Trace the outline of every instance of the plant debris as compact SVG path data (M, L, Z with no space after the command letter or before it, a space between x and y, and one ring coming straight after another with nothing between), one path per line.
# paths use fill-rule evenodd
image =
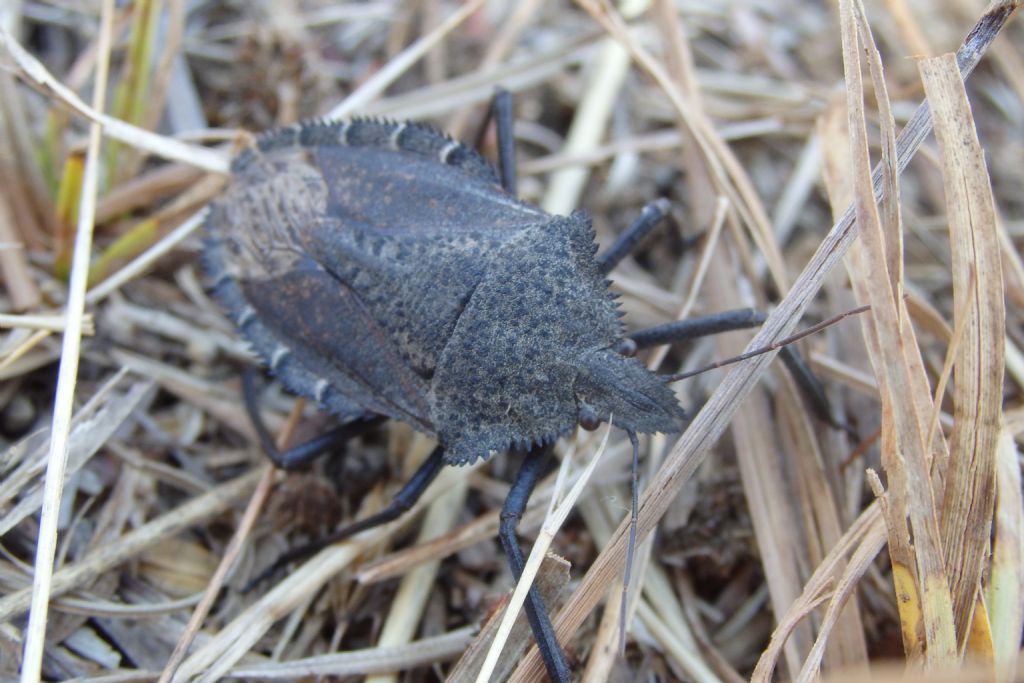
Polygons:
M207 290L200 266L202 210L224 185L230 157L261 131L302 120L355 116L422 121L472 144L496 86L514 92L520 196L552 214L586 209L604 246L656 197L670 199L672 224L657 231L617 270L614 287L631 324L639 327L746 306L771 314L761 332L735 332L639 356L658 373L686 372L866 304L872 309L798 342L827 387L837 428L814 417L788 373L768 354L673 385L694 421L682 438L644 437L638 547L625 612L629 616L625 654L618 656L618 628L629 504L629 442L614 431L602 460L550 548L567 559L540 562L538 582L565 602L554 621L576 671L590 680L809 681L820 675L867 682L883 662L934 680L974 680L979 662L987 680L1015 681L1024 619L1024 525L1020 446L1024 432L1024 196L1024 42L1015 2L996 3L973 17L951 0L921 10L903 3L695 3L649 2L505 3L386 0L367 2L52 3L33 0L0 8L0 625L0 678L185 680L335 677L411 681L474 679L514 587L495 535L515 456L444 470L413 513L321 552L266 586L242 588L275 558L333 526L379 511L434 445L404 425L390 424L345 445L346 468L328 458L289 476L270 468L240 402L240 372L257 361ZM283 447L330 429L334 418L270 382L260 396L264 419ZM519 531L530 540L544 527L551 498L570 487L597 450L599 435L579 434L556 449L568 472L541 481ZM539 661L533 647L498 666L509 680L537 680ZM494 132L478 135L481 153L494 160ZM960 63L952 56L981 16ZM959 71L982 58L964 88ZM507 647L527 647L520 626ZM913 114L926 96L931 118ZM62 488L44 481L64 471Z

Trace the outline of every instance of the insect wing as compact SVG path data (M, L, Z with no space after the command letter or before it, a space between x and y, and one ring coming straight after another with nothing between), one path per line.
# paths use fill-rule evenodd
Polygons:
M241 285L249 300L259 302L266 326L290 348L290 354L281 361L271 354L270 363L273 371L287 383L289 377L297 377L296 371L317 372L326 383L315 384L311 393L303 386L289 386L331 407L331 393L336 391L349 401L358 402L370 411L403 420L424 431L431 431L426 400L427 384L411 370L407 361L397 351L388 334L368 312L354 292L322 269L310 267L295 270L272 280L246 282ZM299 367L291 368L292 361Z
M506 194L497 183L489 167L467 169L418 154L386 148L335 146L320 146L311 151L312 161L328 183L327 214L333 218L301 231L304 252L355 293L379 327L388 331L392 341L420 377L429 380L462 312L502 245L514 236L551 218L547 214Z
M319 172L294 154L277 154L274 158L255 160L239 172L231 188L211 207L205 261L215 292L253 348L291 391L310 397L344 418L373 412L404 420L422 431L432 432L426 399L427 383L416 375L355 292L317 264L305 252L300 237L323 221L336 225L324 215L326 190Z
M423 431L432 432L427 395L437 359L467 301L488 266L488 258L510 236L547 218L547 214L504 193L493 169L477 153L431 129L419 125L372 121L332 124L304 124L262 136L258 148L244 153L233 164L234 183L212 208L206 261L218 294L249 341L285 385L341 415L375 412L403 420Z
M500 186L490 167L459 167L417 154L376 147L325 146L311 149L314 162L328 182L327 212L346 226L389 235L405 234L426 240L463 233L484 231L500 235L549 220L548 214L509 195Z

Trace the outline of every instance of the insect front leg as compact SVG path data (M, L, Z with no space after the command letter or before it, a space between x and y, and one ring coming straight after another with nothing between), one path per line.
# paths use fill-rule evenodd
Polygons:
M657 325L629 334L628 339L639 349L668 344L679 343L714 334L759 326L767 319L766 314L752 309L738 309L701 317ZM802 357L792 346L784 346L779 351L780 357L793 377L815 415L824 422L841 429L848 429L836 420L823 386Z
M631 333L629 337L636 345L638 349L649 348L654 346L684 342L707 336L735 330L752 328L763 324L767 316L759 311L747 308L732 310L706 316L661 324Z
M551 455L551 446L544 446L527 452L506 499L500 517L499 536L516 582L521 577L525 561L516 536L516 529L523 515L530 496ZM568 683L571 679L571 671L558 641L548 613L537 588L533 586L529 590L525 605L530 625L549 676L556 683Z
M662 324L632 333L627 338L619 350L628 356L640 349L659 345L678 343L714 334L759 326L766 320L766 314L752 309L738 309L701 317ZM596 258L602 273L607 275L653 231L669 214L671 204L667 199L659 198L646 205L637 218L615 241L610 247ZM833 415L831 406L823 387L806 362L794 348L787 346L780 349L780 356L807 400L810 407L819 419L837 428L848 430L848 426L839 423Z

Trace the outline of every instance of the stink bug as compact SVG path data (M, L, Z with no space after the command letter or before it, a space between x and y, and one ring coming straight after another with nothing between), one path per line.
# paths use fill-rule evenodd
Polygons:
M674 324L626 337L605 276L666 213L665 200L650 205L620 240L599 258L589 218L581 212L556 217L519 200L512 192L511 130L497 109L503 178L474 150L425 125L373 120L300 124L263 134L233 161L231 185L211 206L204 259L215 292L244 336L285 386L337 414L344 424L336 434L275 459L287 467L326 449L334 438L364 429L372 418L394 418L437 437L438 447L386 511L333 534L331 541L397 517L413 503L444 464L461 465L513 448L529 451L502 510L501 539L516 579L524 563L514 532L553 442L579 424L591 429L614 414L614 424L630 432L678 432L684 427L684 413L667 383L631 355L636 348L675 340L688 333ZM552 680L568 681L571 673L537 592L531 590L526 610ZM264 433L264 448L275 453Z
M211 209L206 263L217 293L240 329L285 385L347 419L375 413L397 419L438 437L447 464L467 464L491 452L547 444L570 431L582 419L592 423L614 413L617 426L640 432L681 430L683 414L668 386L639 362L614 350L624 332L595 253L594 232L585 213L554 217L507 194L489 164L473 150L423 125L359 120L341 123L307 123L266 134L232 164L233 183Z

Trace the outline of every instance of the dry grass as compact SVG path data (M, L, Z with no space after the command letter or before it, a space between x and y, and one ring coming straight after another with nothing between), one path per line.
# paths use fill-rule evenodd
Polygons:
M539 585L559 611L555 625L585 681L659 678L696 681L843 680L1018 680L1024 605L1024 526L1019 445L1024 434L1024 268L1018 251L1024 238L1024 58L1019 21L988 47L1015 3L995 5L958 64L952 56L980 15L963 2L809 3L536 2L200 3L61 3L26 0L0 6L0 386L0 677L129 681L339 677L375 680L475 680L515 595L494 531L513 468L506 456L474 468L445 470L411 515L320 553L251 593L240 588L286 548L381 507L433 446L397 423L349 445L348 456L287 477L267 467L238 399L238 370L253 359L205 292L198 262L203 207L221 188L232 148L253 132L309 116L358 114L423 119L470 140L496 85L515 91L522 196L556 213L585 207L605 242L656 196L670 197L676 224L654 235L614 276L632 327L747 305L773 313L759 333L731 333L645 359L662 372L677 372L783 338L799 327L868 303L872 310L800 343L828 388L837 428L814 418L791 376L768 354L681 384L680 399L697 414L682 438L642 438L646 455L633 584L622 608L630 445L618 432L551 547L572 565L535 555ZM265 418L283 446L319 433L331 420L272 387L264 393ZM495 679L535 681L542 668L521 623L502 646ZM521 529L550 541L549 500L584 479L553 474L539 485ZM618 655L620 609L631 616L625 656ZM576 459L594 457L598 437L580 435ZM984 56L965 90L960 78ZM679 245L706 230L691 252Z

